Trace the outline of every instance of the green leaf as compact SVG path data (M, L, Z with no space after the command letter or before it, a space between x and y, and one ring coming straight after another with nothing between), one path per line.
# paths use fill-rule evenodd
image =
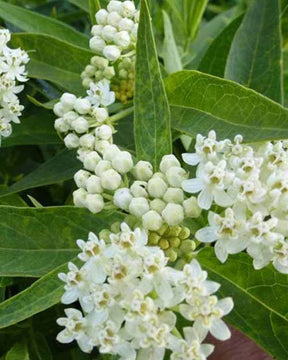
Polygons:
M227 59L234 36L241 23L243 16L241 15L230 22L219 35L214 40L211 44L200 63L197 69L202 72L221 77L224 77L225 68Z
M13 325L34 315L51 307L59 302L63 293L63 282L58 279L58 274L61 272L67 272L67 264L64 264L54 270L41 278L25 290L3 302L0 305L0 328L4 328Z
M220 34L229 23L238 15L238 11L236 7L228 10L216 16L200 29L197 37L191 45L189 57L185 59L187 64L187 69L197 69L201 61L207 50L216 37L220 35Z
M89 0L68 0L69 2L83 10L87 12L88 14L89 12Z
M184 17L186 25L187 31L186 31L189 42L193 40L196 36L205 10L208 2L208 0L184 0Z
M13 195L8 195L0 198L0 205L6 205L18 207L27 207L27 205L23 199L17 194L11 194ZM7 187L3 185L0 185L0 191L7 189Z
M73 28L64 23L57 20L51 17L44 16L36 12L28 10L23 7L15 6L3 1L0 1L0 9L1 17L6 21L10 22L15 26L27 32L49 35L53 37L80 47L88 48L88 37L85 35L77 31ZM60 57L61 52L57 57Z
M165 83L171 109L172 127L175 129L192 136L198 133L206 134L209 130L214 129L220 138L227 137L231 138L237 134L242 134L245 141L257 141L271 139L282 139L288 137L288 110L262 95L229 80L222 79L195 71L183 71L171 75L166 79Z
M20 343L16 343L9 351L6 355L5 360L29 360L30 358L28 352L27 346L25 342L18 342Z
M148 6L146 0L141 0L141 13L138 34L136 68L135 93L134 103L135 107L134 127L137 157L140 159L150 161L156 170L163 155L171 153L170 112L159 65L155 44L152 31L152 26Z
M76 244L76 240L80 238L86 240L90 231L98 234L101 230L109 228L112 222L120 221L122 218L120 214L109 211L103 212L96 216L85 209L64 206L47 208L20 208L5 206L0 206L0 276L11 277L40 277L44 275L75 257L79 253L79 249Z
M96 24L96 20L95 16L96 12L98 12L101 8L101 6L99 0L89 0L89 3L90 17L92 25L94 25Z
M163 55L165 67L168 73L171 73L182 70L182 65L174 37L172 26L170 19L168 14L163 10L164 27L164 31L165 35L163 47Z
M93 55L92 52L51 37L47 35L26 33L14 34L12 37L12 45L16 47L20 47L28 51L31 59L27 67L29 77L47 80L51 81L73 93L80 94L84 92L81 82L80 74L88 63Z
M37 114L36 114L21 118L21 124L13 126L13 131L11 136L7 138L3 139L2 147L9 147L17 145L24 145L57 144L61 142L54 128L55 117L52 112L38 110Z
M287 341L288 331L287 298L288 276L279 273L271 267L260 270L262 271L254 270L251 259L247 254L241 253L233 256L224 264L220 264L214 254L214 250L206 248L198 254L197 258L205 270L207 270L210 278L220 283L221 287L219 293L223 296L232 296L235 304L234 310L227 316L227 320L234 326L239 329L259 344L267 352L271 354L275 359L284 360L288 359L288 345Z
M8 188L4 190L0 191L0 198L5 195L15 193L29 189L47 185L49 185L68 180L73 178L74 174L81 168L81 163L77 160L75 151L70 151L65 149L61 152L41 165L35 170Z
M33 337L30 342L31 355L34 354L37 358L37 360L53 360L53 356L50 349L46 339L44 335L42 333L33 331Z
M225 73L225 77L251 88L276 101L282 104L283 100L282 65L282 50L280 22L280 4L278 0L264 0L260 2L257 0L253 0L249 7L242 23L235 35L227 61Z

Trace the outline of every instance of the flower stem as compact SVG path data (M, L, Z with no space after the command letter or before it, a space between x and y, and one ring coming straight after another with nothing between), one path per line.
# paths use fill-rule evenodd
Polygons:
M109 120L112 124L113 123L133 113L134 109L134 107L129 107L131 108L128 108L110 117L109 116Z

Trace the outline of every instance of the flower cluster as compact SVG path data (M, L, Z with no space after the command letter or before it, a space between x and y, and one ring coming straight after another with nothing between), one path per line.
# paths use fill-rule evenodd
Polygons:
M122 2L111 0L108 4L107 9L101 9L95 14L97 25L92 26L92 37L90 40L90 48L97 56L92 57L90 64L87 65L81 76L83 81L83 86L89 88L91 82L97 82L103 79L107 79L112 81L112 88L116 94L116 98L125 103L129 99L133 97L134 90L135 64L135 53L137 37L139 17L139 11L136 9L133 1L127 0Z
M183 154L184 161L193 166L197 165L196 178L184 181L182 185L185 191L191 193L198 193L198 203L201 208L209 210L213 204L220 206L226 209L223 214L216 214L211 211L208 218L209 226L199 230L195 235L198 240L204 242L215 242L215 252L220 261L225 262L229 254L233 254L246 250L252 258L255 269L260 269L272 262L275 268L282 273L288 273L288 242L287 238L288 212L288 183L287 179L288 173L288 145L286 141L268 142L263 144L249 145L243 144L241 135L236 136L234 142L228 140L217 141L215 132L211 131L206 139L198 134L195 154Z
M73 308L65 309L66 317L58 319L58 324L65 327L56 338L63 343L69 343L75 340L84 352L91 352L96 346L101 354L119 355L122 360L147 359L163 359L167 350L171 350L171 360L199 359L205 360L213 350L213 346L201 343L209 332L220 341L230 338L230 331L221 318L232 310L233 303L230 297L219 301L215 293L219 288L218 283L207 280L207 273L203 271L196 259L184 266L183 270L176 270L167 266L167 259L160 248L147 246L147 233L138 228L133 231L123 222L120 233L111 235L109 244L90 233L88 242L78 239L77 243L82 251L78 256L85 264L80 268L70 262L68 274L59 274L59 278L65 282L65 292L61 299L64 304L71 304L78 300L83 312ZM184 338L177 329L175 310L191 323L190 327L184 328Z
M17 85L17 82L23 82L27 81L25 66L29 60L27 53L20 49L10 49L7 45L11 38L10 32L5 29L0 29L0 146L1 144L1 138L10 136L12 132L12 127L11 122L20 123L19 119L25 106L21 106L17 96L23 89L24 85Z

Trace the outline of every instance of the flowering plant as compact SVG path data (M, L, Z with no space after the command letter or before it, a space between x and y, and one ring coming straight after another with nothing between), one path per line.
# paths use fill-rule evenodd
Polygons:
M31 1L26 5L0 1L1 28L0 38L0 178L3 182L0 192L0 359L48 359L193 360L218 359L214 354L215 340L229 343L231 327L240 330L276 359L286 360L288 331L286 290L288 283L288 141L288 112L286 108L285 85L286 2L262 0L223 2L227 9L206 0L169 1L123 0L56 1L52 17L46 16L51 9L51 1ZM237 352L245 352L236 347L229 356L233 359Z

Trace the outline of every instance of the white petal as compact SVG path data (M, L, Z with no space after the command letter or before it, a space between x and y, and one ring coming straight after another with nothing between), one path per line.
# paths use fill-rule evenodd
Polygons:
M156 275L154 278L154 283L155 289L160 298L165 302L166 300L169 301L173 296L173 292L171 287L168 281L162 277Z
M77 288L75 287L66 291L63 295L61 299L61 302L64 304L70 304L74 302L78 299L79 293Z
M216 339L221 340L223 341L228 339L231 337L231 333L228 327L224 322L223 320L219 319L213 321L210 330L210 332Z
M232 311L234 305L233 301L231 297L227 297L227 298L222 299L218 301L217 306L223 311L224 315L226 315Z
M190 306L186 304L181 304L179 307L180 314L186 319L189 320L193 320L193 318L191 316L191 310L194 309Z
M184 329L183 327L183 331L185 338L185 339L188 343L192 343L194 340L198 340L198 337L196 332L194 328L190 327L185 327Z
M185 191L189 193L196 193L201 191L204 187L203 181L201 179L197 178L193 179L185 180L182 182L182 187L184 190Z
M197 231L195 235L196 239L200 241L200 242L209 243L216 241L218 238L217 234L216 233L216 227L212 226L207 226Z
M71 343L74 339L73 335L66 329L63 330L58 334L56 338L59 342L64 344Z
M213 197L212 193L209 189L206 189L202 190L198 197L198 204L200 208L207 210L209 210L211 206L213 201Z
M236 254L245 250L248 244L248 239L246 238L239 238L241 239L232 240L227 243L227 251L231 254Z
M287 265L283 265L278 259L274 261L273 264L276 270L283 274L288 274L288 267Z
M215 347L213 345L209 344L202 344L200 347L202 354L206 357L207 357L213 353Z
M93 347L90 343L89 338L85 335L84 335L77 339L77 342L81 350L86 353L90 353L93 349Z
M222 263L226 262L226 261L228 257L228 253L226 249L220 241L217 241L215 245L215 252L216 256Z
M200 159L198 155L199 154L193 153L183 153L182 156L183 161L187 164L193 166L197 165L200 161Z
M214 293L218 291L221 285L219 283L212 281L208 280L204 282L205 287L207 290L207 292L209 295Z
M233 203L233 199L223 190L214 190L213 195L214 193L214 199L216 204L222 207L227 207L232 205Z

